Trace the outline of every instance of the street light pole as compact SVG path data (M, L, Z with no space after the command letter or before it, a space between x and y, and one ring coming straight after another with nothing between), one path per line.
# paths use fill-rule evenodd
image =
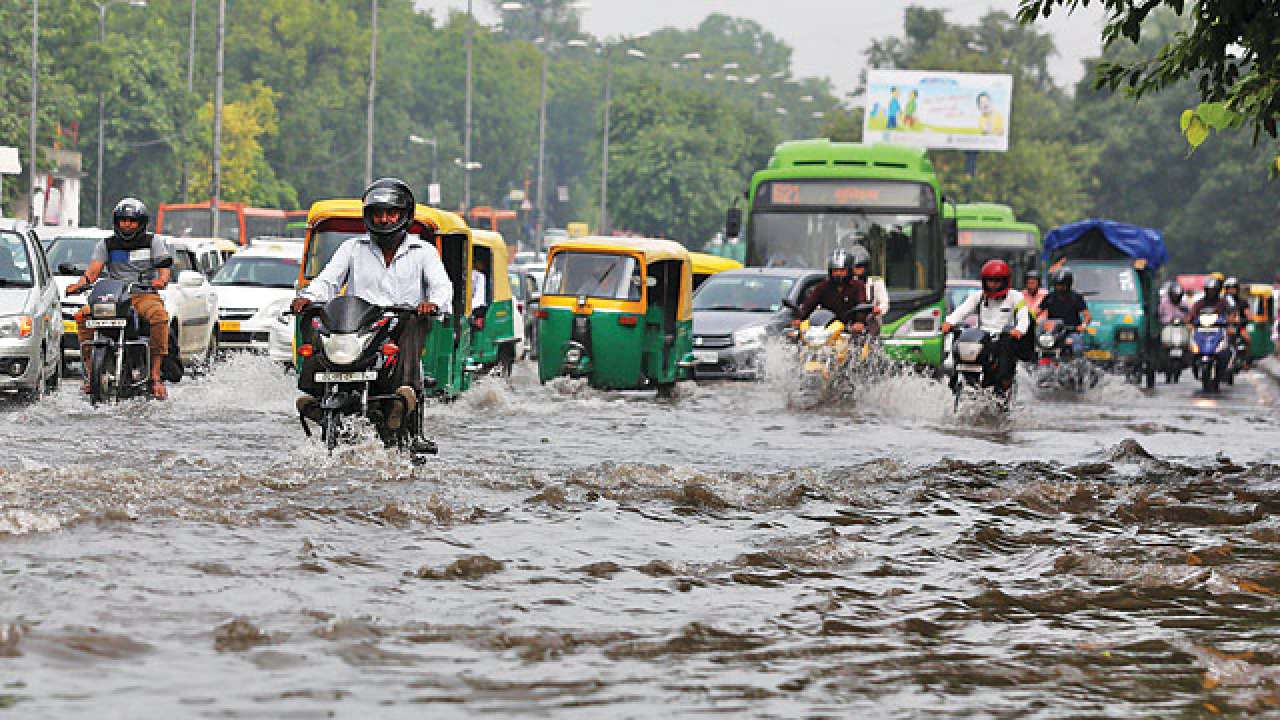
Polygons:
M187 90L189 98L193 93L197 8L197 0L190 0L188 51L187 84ZM184 204L189 201L189 168L186 153L184 153L182 166L181 185Z
M604 106L600 187L600 205L598 227L598 233L603 236L608 234L607 196L608 188L609 141L610 127L611 97L611 68L609 55L606 47L605 54L606 72L604 94Z
M219 225L220 217L219 208L221 196L221 146L224 74L224 53L226 0L218 0L217 25L216 29L214 115L212 160L211 199L211 235L219 238ZM244 242L244 238L239 239Z
M378 0L371 0L371 38L370 61L367 106L367 125L365 183L366 187L372 183L373 173L374 113L376 88L378 17Z
M100 89L98 95L98 123L96 179L95 227L102 227L102 186L104 155L104 127L105 93ZM106 0L102 2L94 2L99 11L99 45L105 48L106 18L106 12L109 7L125 0ZM128 4L133 7L146 7L146 0L128 0Z
M464 126L464 183L463 204L464 214L470 208L471 198L471 164L472 107L473 33L473 0L468 0L467 7L467 25L465 31L465 60L466 64Z
M537 177L536 184L536 207L537 217L535 225L535 246L539 251L543 250L542 244L545 225L544 180L547 110L548 51L548 50L544 46L541 80Z
M39 86L38 77L39 0L32 0L32 7L31 74L31 87L29 129L29 162L28 166L29 188L29 219L34 225L36 218L36 171L38 150L37 145L37 115Z

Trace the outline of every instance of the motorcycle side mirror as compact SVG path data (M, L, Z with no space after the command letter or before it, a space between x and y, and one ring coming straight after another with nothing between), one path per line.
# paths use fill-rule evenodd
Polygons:
M741 231L742 214L741 209L735 206L728 209L726 213L725 230L725 237L728 238L738 237Z
M797 307L793 301L788 297L784 297L781 301L782 306L793 311L797 310Z
M953 247L958 246L958 222L954 219L944 220L943 228L945 243L948 247Z

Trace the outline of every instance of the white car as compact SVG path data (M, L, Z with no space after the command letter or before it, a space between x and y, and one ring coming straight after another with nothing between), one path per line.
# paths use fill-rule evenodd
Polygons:
M162 237L168 242L173 256L172 282L160 292L171 321L171 350L175 341L185 367L212 362L218 351L218 337L216 321L218 314L218 298L206 277L199 269L209 262L208 254L218 252L209 241ZM88 265L94 248L98 242L111 235L110 231L94 229L81 229L58 236L49 247L48 255L62 298L64 360L80 360L75 315L85 303L85 295L66 296L66 288L79 279Z
M226 349L248 350L270 354L270 358L283 362L292 362L292 321L282 315L296 294L295 287L302 259L302 244L295 242L276 242L255 240L251 245L230 257L212 281L220 300L220 332L221 346Z

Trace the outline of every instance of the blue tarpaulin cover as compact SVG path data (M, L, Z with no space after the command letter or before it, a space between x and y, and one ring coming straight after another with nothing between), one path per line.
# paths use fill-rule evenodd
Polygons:
M1120 253L1133 259L1144 259L1152 270L1156 270L1168 261L1169 256L1161 233L1156 230L1108 220L1088 219L1062 226L1052 230L1044 237L1043 256L1047 263L1059 257L1089 258L1101 248L1100 239Z

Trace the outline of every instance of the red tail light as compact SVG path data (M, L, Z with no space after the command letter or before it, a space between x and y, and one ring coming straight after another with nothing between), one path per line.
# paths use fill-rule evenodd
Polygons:
M389 342L382 346L381 351L384 356L391 357L399 353L399 348L396 344Z
M298 352L301 357L308 358L314 355L314 347L310 344L304 344L298 347Z
M1039 364L1042 366L1048 366L1052 364L1051 358L1045 357L1040 359Z
M477 317L473 319L473 327L477 330L484 330L485 319L482 317Z
M635 327L638 323L638 317L634 315L619 315L617 321L619 325L629 327Z
M539 319L547 319L548 315L547 311L540 309L535 312L535 316Z

